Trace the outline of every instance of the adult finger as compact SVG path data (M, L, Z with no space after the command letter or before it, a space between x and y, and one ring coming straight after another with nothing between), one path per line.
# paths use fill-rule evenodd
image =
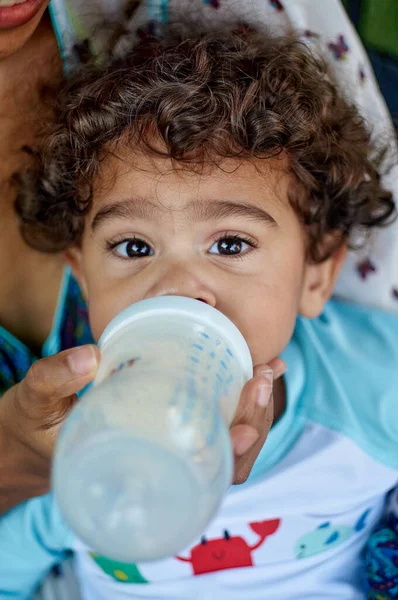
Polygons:
M267 435L272 424L273 414L272 391L273 371L268 367L255 370L255 376L244 387L236 414L230 430L231 439L235 458L235 470L234 483L241 483L246 480L257 457L265 441Z

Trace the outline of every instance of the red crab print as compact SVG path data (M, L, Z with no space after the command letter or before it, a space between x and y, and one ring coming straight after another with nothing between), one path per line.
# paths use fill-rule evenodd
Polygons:
M203 536L201 543L191 549L190 558L175 556L179 561L191 563L194 575L199 575L216 571L236 568L253 566L252 553L262 545L267 538L275 533L279 527L280 523L280 519L276 519L260 522L250 523L250 527L260 538L257 543L251 546L241 536L230 536L229 532L225 530L223 538L208 540Z

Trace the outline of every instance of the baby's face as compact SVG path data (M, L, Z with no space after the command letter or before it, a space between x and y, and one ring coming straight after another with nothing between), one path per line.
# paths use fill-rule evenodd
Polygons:
M281 159L254 162L226 160L220 169L215 167L199 174L177 166L167 159L149 158L137 155L126 155L121 159L108 160L94 186L93 206L86 220L81 248L70 251L71 261L89 302L89 314L94 337L98 339L105 327L116 314L129 305L144 299L164 295L178 295L199 299L218 309L233 321L243 334L250 348L254 364L265 363L279 355L289 341L299 312L311 317L318 314L332 287L336 269L330 261L317 266L307 264L305 258L305 234L297 216L288 199L288 190L292 182L286 171L286 161Z

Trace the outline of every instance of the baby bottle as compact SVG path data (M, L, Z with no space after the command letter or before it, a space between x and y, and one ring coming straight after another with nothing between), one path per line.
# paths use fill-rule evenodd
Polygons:
M233 460L228 431L244 384L252 375L252 361L246 342L236 327L219 311L197 300L179 297L160 297L142 301L122 311L106 328L99 342L102 356L100 368L93 387L82 397L69 416L58 440L53 467L53 488L57 502L66 522L79 538L94 550L110 558L126 562L138 562L161 559L178 553L200 535L216 511L232 480Z

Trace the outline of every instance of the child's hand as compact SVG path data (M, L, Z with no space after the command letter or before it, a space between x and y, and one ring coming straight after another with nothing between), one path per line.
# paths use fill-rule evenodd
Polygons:
M94 346L84 346L62 352L56 355L37 361L29 370L24 380L11 388L0 398L0 514L17 504L31 497L43 494L48 491L50 466L54 445L61 425L76 400L76 393L86 386L95 376L99 362L99 350Z
M230 432L235 458L234 484L239 484L246 481L261 449L265 442L273 422L273 382L283 375L286 369L285 363L280 359L275 359L268 365L259 365L255 367L253 378L247 383L243 389L235 417L231 426Z

